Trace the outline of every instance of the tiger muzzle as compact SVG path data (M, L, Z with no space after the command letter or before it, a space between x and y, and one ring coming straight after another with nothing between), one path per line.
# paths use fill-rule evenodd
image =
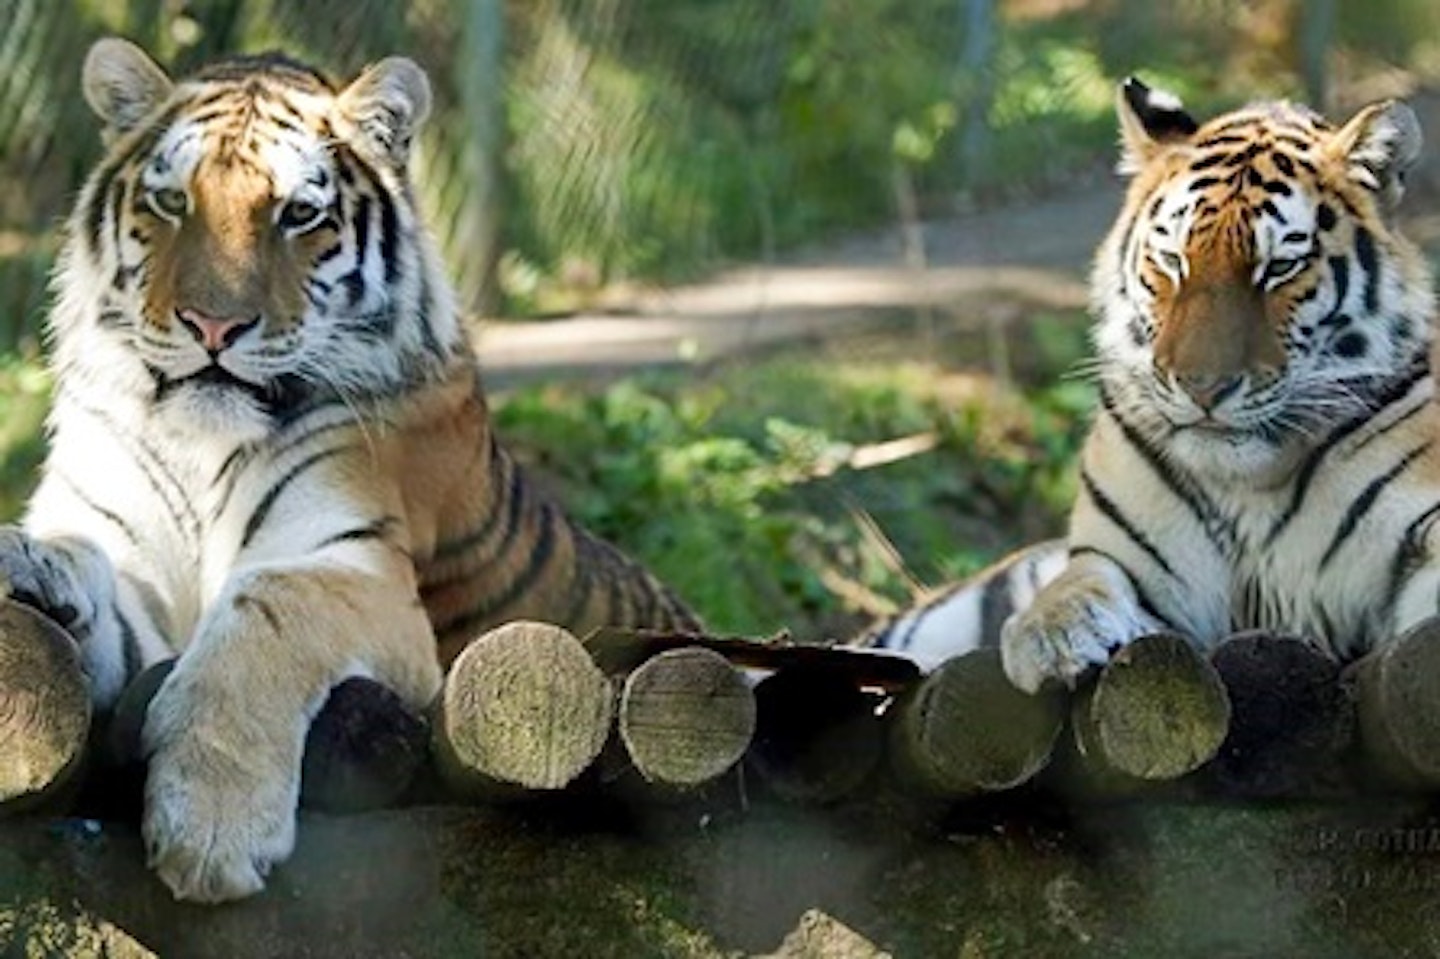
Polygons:
M1168 305L1153 349L1156 375L1177 385L1204 411L1209 412L1237 393L1273 382L1283 373L1286 358L1281 340L1271 320L1263 294L1248 282L1234 279L1216 282L1193 282L1181 288Z
M1209 412L1213 410L1231 396L1242 390L1248 378L1244 373L1226 373L1222 374L1202 373L1181 373L1172 377L1178 386L1204 411Z
M239 337L259 323L260 316L238 317L215 317L193 308L178 308L175 315L189 333L211 354L215 355L232 346Z

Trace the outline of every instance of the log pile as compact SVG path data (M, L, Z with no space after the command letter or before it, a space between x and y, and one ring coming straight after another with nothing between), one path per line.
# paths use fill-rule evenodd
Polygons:
M581 639L552 625L519 621L477 638L453 663L441 693L427 709L415 709L373 680L354 678L337 685L311 728L305 752L301 803L327 812L378 809L417 800L490 800L616 788L621 781L642 784L655 795L688 795L729 780L797 805L861 802L883 790L925 802L964 800L1028 784L1082 800L1156 792L1246 798L1331 796L1355 792L1361 782L1395 790L1434 790L1440 783L1440 704L1431 692L1440 664L1440 622L1427 623L1346 668L1302 638L1255 632L1234 635L1206 656L1183 636L1146 636L1122 649L1075 692L1054 689L1030 697L1008 684L996 649L981 649L952 659L927 675L903 658L875 651L690 634L603 630ZM91 780L143 769L144 711L172 665L154 665L131 682L112 714L92 720L75 643L54 623L21 605L0 604L0 812L63 806L79 769Z

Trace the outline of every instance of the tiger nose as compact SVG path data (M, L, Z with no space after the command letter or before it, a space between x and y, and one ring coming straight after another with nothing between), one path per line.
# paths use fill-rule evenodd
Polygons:
M1245 374L1176 373L1176 380L1180 386L1200 407L1208 412L1212 410L1242 387L1245 381Z
M240 335L257 324L260 317L233 317L217 318L191 308L181 308L176 311L178 318L195 339L210 353L218 353L232 345Z

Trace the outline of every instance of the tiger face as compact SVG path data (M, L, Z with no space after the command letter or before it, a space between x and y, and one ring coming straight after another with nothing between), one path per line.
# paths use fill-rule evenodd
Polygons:
M1133 175L1124 210L1097 257L1094 280L1097 345L1104 396L1179 461L1199 474L1281 480L1332 425L1373 408L1388 386L1425 361L1432 289L1423 256L1390 224L1405 170L1418 156L1421 136L1414 114L1401 103L1370 105L1339 129L1309 110L1283 103L1259 103L1198 126L1172 98L1131 80L1121 90L1122 170Z
M411 198L406 169L411 138L430 108L430 88L422 70L403 57L381 61L342 90L311 69L276 55L222 61L177 84L135 46L116 40L97 43L83 68L86 98L105 122L109 153L81 194L62 264L57 360L128 387L178 427L256 437L307 403L339 397L354 401L389 394L444 363L458 334L449 305L435 302L449 287L433 276Z

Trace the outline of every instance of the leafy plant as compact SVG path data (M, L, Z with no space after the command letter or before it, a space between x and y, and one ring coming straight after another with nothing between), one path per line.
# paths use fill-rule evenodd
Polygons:
M783 628L814 638L846 632L868 617L908 603L918 589L968 573L1024 541L1056 534L1073 492L1070 467L1086 422L1087 387L1073 382L1026 395L1001 388L988 378L955 374L925 363L857 360L836 362L787 354L757 363L727 365L702 373L652 375L626 380L597 392L578 386L531 387L502 396L495 407L501 437L549 482L579 519L632 552L674 585L717 630L764 634ZM857 454L905 437L915 441L913 451L873 467Z
M44 454L43 420L49 407L50 383L47 373L34 359L11 357L0 360L0 522L12 522L19 517L25 502L38 479L38 468Z

